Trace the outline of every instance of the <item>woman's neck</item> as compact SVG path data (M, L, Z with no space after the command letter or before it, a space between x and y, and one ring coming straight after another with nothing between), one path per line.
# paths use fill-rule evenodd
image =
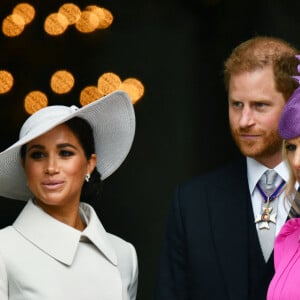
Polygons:
M57 220L76 229L80 231L83 231L86 226L82 219L80 215L79 206L79 202L75 204L66 206L48 205L36 199L35 198L35 203L40 207L48 214Z

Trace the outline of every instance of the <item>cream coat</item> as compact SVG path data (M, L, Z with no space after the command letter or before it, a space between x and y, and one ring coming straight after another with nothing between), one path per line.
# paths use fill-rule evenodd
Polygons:
M88 224L83 233L65 224L58 221L47 214L31 201L29 201L13 225L0 230L0 300L7 300L120 300L134 300L136 297L138 270L136 252L132 245L117 237L106 232L92 207L81 202L81 213L86 219Z

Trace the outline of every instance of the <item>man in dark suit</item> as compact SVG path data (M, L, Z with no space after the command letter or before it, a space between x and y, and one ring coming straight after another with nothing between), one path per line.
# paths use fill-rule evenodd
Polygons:
M281 141L277 132L278 122L283 106L298 84L291 76L296 74L298 61L295 57L297 50L283 40L267 37L255 37L242 43L235 48L225 63L225 84L228 94L229 121L233 138L245 158L217 170L193 179L177 187L167 223L160 264L156 294L156 300L222 300L265 299L268 285L273 275L272 240L269 252L263 252L264 236L260 237L260 233L269 233L272 224L276 236L287 217L288 211L284 204L284 183L288 178L288 172L281 156ZM256 185L265 171L274 169L276 173L276 191L271 193L277 201L276 214L269 210L269 201L263 203L263 196Z

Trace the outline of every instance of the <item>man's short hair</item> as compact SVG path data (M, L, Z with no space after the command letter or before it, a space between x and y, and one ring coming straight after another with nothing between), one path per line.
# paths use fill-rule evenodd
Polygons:
M300 53L296 48L285 41L278 38L262 36L257 36L243 42L233 49L230 55L224 64L224 81L227 92L229 88L229 83L231 75L246 72L251 72L269 66L273 67L275 84L277 91L282 93L286 101L298 86L298 82L292 78L293 75L297 75L297 66L299 62L295 55Z

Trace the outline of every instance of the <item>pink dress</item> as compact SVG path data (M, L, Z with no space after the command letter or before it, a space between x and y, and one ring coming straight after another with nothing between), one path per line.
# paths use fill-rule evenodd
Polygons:
M275 274L269 286L267 296L267 300L291 300L300 299L300 244L299 240L300 234L300 218L294 218L285 223L275 241L274 252L274 258Z

